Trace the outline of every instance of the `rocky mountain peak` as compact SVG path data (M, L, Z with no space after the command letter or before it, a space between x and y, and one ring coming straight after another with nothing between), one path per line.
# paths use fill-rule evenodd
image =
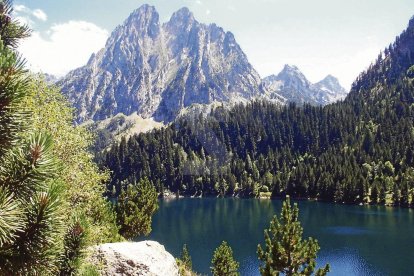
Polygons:
M266 90L271 94L277 94L283 97L289 102L295 102L300 104L309 103L316 105L324 105L344 98L347 94L345 89L340 85L338 80L334 76L329 75L315 85L311 83L300 70L297 66L286 64L279 74L266 77L263 81Z
M146 34L151 37L156 37L159 33L160 24L159 21L159 15L154 6L152 6L145 4L140 7L133 12L131 14L124 23L123 27L130 30L134 29L138 31L143 34Z
M307 79L297 66L293 65L286 64L282 70L278 75L280 77L289 76L293 76L302 78Z
M179 10L173 13L168 24L173 25L183 26L187 26L191 25L196 22L198 23L195 19L194 15L193 14L187 7L184 7Z
M321 81L328 82L339 82L338 79L330 74L329 74Z
M134 31L140 34L140 36L148 36L153 38L158 36L160 27L159 16L158 12L156 11L155 7L148 5L143 5L137 9L133 12L131 14L124 23L121 27L125 31L129 33ZM119 34L115 34L115 36L119 36Z
M414 28L414 16L412 16L409 22L409 26L407 27L411 28Z
M322 80L316 84L316 85L320 87L329 89L331 91L337 91L342 93L346 93L346 90L342 87L337 78L331 75L328 75Z
M281 72L277 75L277 79L281 81L283 81L285 86L293 86L297 89L299 89L299 87L304 86L306 87L311 85L311 84L307 79L303 73L301 72L297 66L291 65L286 64Z
M282 68L282 72L286 71L287 72L300 72L299 68L297 66L288 64L285 64L283 70Z
M136 9L131 13L130 17L139 17L157 15L158 17L158 12L157 12L155 7L148 4L143 4L143 5Z
M213 24L209 25L199 23L187 8L183 8L174 13L169 21L163 24L159 24L159 16L154 7L147 5L143 5L132 13L127 20L112 33L105 46L98 54L92 56L88 64L71 72L59 83L63 91L78 110L78 123L91 119L97 121L113 117L119 113L129 115L136 112L139 116L166 122L174 120L181 110L195 104L210 104L214 102L234 102L250 100L263 94L260 77L251 65L232 34Z

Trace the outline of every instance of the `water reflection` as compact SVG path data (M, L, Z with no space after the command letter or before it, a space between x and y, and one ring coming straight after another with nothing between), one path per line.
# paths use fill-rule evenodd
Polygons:
M300 210L300 219L305 228L304 235L317 238L322 249L318 258L321 263L330 262L332 275L411 275L414 267L412 263L414 242L413 210L372 206L350 206L302 201L298 203ZM205 274L209 273L210 261L214 250L223 240L227 240L233 248L236 258L241 264L241 275L258 275L258 263L256 255L257 244L263 242L263 230L268 227L269 222L273 215L279 213L281 208L281 201L246 199L207 199L187 199L164 201L160 201L160 208L153 221L153 231L149 238L161 242L173 255L178 256L184 243L188 245L193 261L193 265L196 270Z

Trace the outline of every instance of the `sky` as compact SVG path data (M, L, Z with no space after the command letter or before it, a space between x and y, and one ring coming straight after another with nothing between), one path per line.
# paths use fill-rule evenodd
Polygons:
M251 63L262 77L280 72L285 64L296 65L313 82L317 82L329 74L336 76L344 87L349 89L356 76L370 65L383 49L391 43L407 26L410 19L414 14L413 0L221 0L58 0L14 0L15 16L30 26L33 30L32 36L24 41L19 48L32 70L62 76L71 70L86 64L91 54L103 48L106 40L113 29L124 21L133 10L146 3L155 6L162 22L168 21L173 12L183 7L188 7L194 14L197 20L207 24L214 23L232 32Z

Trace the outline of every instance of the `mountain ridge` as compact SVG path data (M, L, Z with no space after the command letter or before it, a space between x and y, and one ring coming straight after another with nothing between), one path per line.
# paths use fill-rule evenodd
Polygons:
M289 195L293 198L306 198L338 203L386 205L414 207L413 193L414 186L414 26L411 21L409 26L357 79L345 101L324 106L315 106L307 104L302 107L294 104L281 107L264 101L256 101L243 105L236 105L232 109L218 108L205 117L181 120L156 132L137 135L113 147L107 152L103 162L115 174L108 191L121 190L120 182L137 177L148 177L161 192L165 190L193 197L209 196L222 197L226 196L257 197L264 195L279 198ZM302 78L296 67L286 67L280 78L286 73ZM318 85L335 86L335 79L329 76ZM303 78L299 83L295 82L291 85L310 86ZM119 162L119 156L123 157L124 162Z
M252 66L231 32L227 31L213 23L207 24L198 22L191 11L185 7L173 13L168 21L161 23L159 15L154 6L146 4L133 11L127 19L113 30L103 49L92 55L85 66L73 70L57 82L64 93L77 110L78 114L77 122L81 123L90 120L98 121L107 119L121 113L127 116L135 112L144 118L153 118L159 122L171 122L185 110L199 104L210 105L217 102L230 104L258 99L264 99L279 103L294 102L302 103L307 102L323 105L332 101L326 94L337 92L326 89L319 89L317 98L307 95L313 86L300 71L297 67L284 69L296 72L297 76L307 87L304 91L291 89L287 92L266 88L266 83Z
M132 13L124 22L113 31L104 48L91 57L87 65L72 71L58 83L70 100L79 110L79 123L88 119L101 120L120 113L129 114L136 111L144 117L154 117L159 121L172 121L181 109L194 103L207 104L216 101L226 102L239 99L251 99L264 94L260 78L235 40L234 35L213 24L207 25L198 22L187 8L183 8L173 14L168 22L160 24L159 16L154 7L147 5L143 5Z
M339 100L343 100L346 96L347 92L340 84L337 78L336 78L331 75L326 76L324 79L314 84L310 82L297 66L286 64L280 73L276 75L271 75L263 79L264 87L271 93L276 93L282 96L289 102L294 102L299 104L308 103L315 105L324 105L332 103Z

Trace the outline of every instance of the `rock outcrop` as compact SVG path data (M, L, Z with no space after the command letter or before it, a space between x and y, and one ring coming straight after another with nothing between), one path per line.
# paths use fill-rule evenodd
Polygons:
M164 246L154 241L145 241L141 242L127 242L102 244L93 248L91 261L101 268L102 275L122 275L127 276L131 275L156 276L178 276L179 274L178 267L174 258L170 253L165 250Z

